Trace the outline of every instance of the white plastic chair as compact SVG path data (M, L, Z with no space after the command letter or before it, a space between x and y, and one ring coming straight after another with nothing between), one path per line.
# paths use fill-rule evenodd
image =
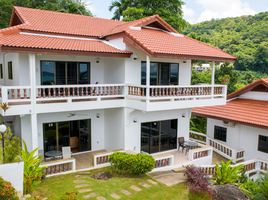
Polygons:
M62 151L63 159L71 158L71 150L70 146L66 147L62 147Z

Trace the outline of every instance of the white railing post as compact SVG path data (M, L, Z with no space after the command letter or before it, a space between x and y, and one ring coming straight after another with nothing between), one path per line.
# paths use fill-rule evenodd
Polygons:
M150 58L147 54L146 59L146 102L149 102L150 92L150 87L149 89L150 85Z
M8 97L7 88L6 87L2 87L2 103L8 103Z
M232 163L236 164L237 154L237 150L232 150L232 159L233 159Z
M215 76L215 61L212 61L212 71L211 84L212 88L211 86L211 94L213 100L214 92L214 88L215 80L214 82Z

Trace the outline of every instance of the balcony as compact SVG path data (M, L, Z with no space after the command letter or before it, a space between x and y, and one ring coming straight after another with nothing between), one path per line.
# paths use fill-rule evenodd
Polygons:
M224 85L204 85L174 86L176 85L168 86L150 86L147 89L146 86L138 85L128 85L127 106L128 107L145 111L173 110L174 109L191 108L196 107L218 105L222 105L226 103L226 97L227 87ZM146 95L147 91L150 94Z
M190 108L202 106L221 105L226 103L226 86L217 85L179 86L150 86L148 87L139 85L111 84L90 84L86 85L49 85L35 86L35 91L32 91L31 86L0 86L0 102L7 102L11 107L6 114L9 115L17 115L30 114L34 108L36 113L60 112L81 110L100 109L110 108L127 107L144 111L154 111ZM36 96L33 99L31 95Z

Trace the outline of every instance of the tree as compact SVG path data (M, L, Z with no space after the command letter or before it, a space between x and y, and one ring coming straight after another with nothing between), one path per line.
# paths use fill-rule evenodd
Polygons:
M181 0L165 0L167 1L161 0L131 0L133 1L127 0L115 0L117 1L112 1L111 6L110 4L109 9L111 12L114 8L115 10L114 15L112 19L120 20L120 17L123 17L123 21L131 21L150 16L157 14L162 18L175 29L180 32L183 30L181 29L187 26L187 25L186 21L182 18L183 13L182 10L182 6L185 3Z
M78 0L72 1L74 0L45 0L47 1L39 0L33 0L35 1L27 0L0 0L0 28L5 28L9 26L9 24L13 8L13 6L18 6L30 8L34 8L53 11L70 13L84 15L88 16L92 16L92 13L86 8L86 4L84 3L80 3L80 1Z
M217 84L221 84L224 79L229 79L229 85L228 83L227 93L229 94L237 90L235 85L237 84L237 80L239 76L238 72L234 71L233 68L235 68L231 65L228 65L231 63L225 63L222 65L221 66L219 70L218 68L215 72L215 83Z

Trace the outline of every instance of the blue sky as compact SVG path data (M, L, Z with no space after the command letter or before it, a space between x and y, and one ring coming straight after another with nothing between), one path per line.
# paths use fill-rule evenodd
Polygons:
M184 18L191 23L195 23L208 20L212 18L219 18L232 17L244 15L253 15L262 12L268 11L268 0L184 0L185 4L183 7L184 14ZM112 0L83 0L88 6L88 7L94 15L98 17L110 19L113 15L113 13L108 11L108 7Z

